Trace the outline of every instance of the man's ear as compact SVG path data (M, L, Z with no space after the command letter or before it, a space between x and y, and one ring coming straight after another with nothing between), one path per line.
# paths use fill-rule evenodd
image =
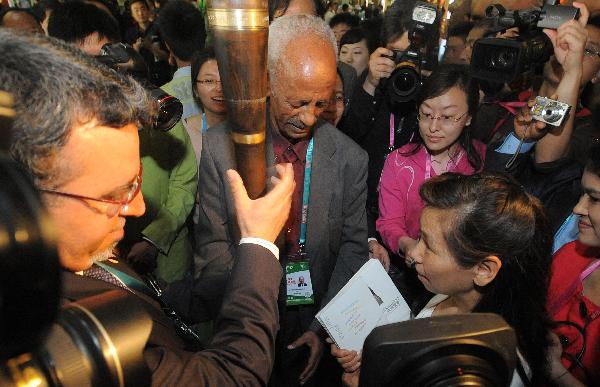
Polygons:
M496 256L488 256L480 262L474 267L474 276L473 280L475 284L480 287L484 287L493 281L497 275L502 266L502 261Z

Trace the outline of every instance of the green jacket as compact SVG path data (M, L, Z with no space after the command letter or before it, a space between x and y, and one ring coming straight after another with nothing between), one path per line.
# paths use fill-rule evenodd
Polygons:
M189 237L187 220L194 207L198 181L198 166L190 138L180 121L174 128L167 132L161 132L150 129L140 130L140 149L143 172L142 192L146 206L146 212L141 218L127 218L125 243L130 244L140 241L144 236L161 250L158 256L156 275L168 282L181 279L191 267L193 254Z

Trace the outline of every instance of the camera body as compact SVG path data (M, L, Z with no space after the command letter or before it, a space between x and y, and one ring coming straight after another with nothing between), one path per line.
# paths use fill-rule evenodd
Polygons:
M386 87L387 94L390 98L392 102L401 103L409 101L414 99L422 83L420 72L421 69L427 67L428 62L423 52L429 46L430 38L436 33L438 16L437 9L434 5L425 2L417 1L412 13L412 25L408 33L410 44L407 50L403 51L399 50L394 50L394 54L390 59L394 60L395 68L387 82Z
M545 97L537 96L534 104L531 109L531 112L534 119L541 121L554 126L561 126L565 118L569 114L570 108L568 104Z
M486 38L480 39L475 42L471 61L471 70L474 77L481 79L499 82L510 82L516 79L519 75L529 71L549 60L554 51L552 43L542 30L544 28L556 29L565 22L578 19L580 14L579 9L571 6L562 6L557 4L558 0L547 0L541 9L535 9L508 11L500 4L491 5L486 10L486 17L494 21L495 28L498 32L509 28L519 28L519 35L516 39Z
M127 72L144 85L149 91L157 107L157 113L154 119L153 129L161 131L167 131L173 128L181 118L183 111L183 106L177 98L166 93L162 89L154 87L147 82L148 70L142 57L130 45L122 43L107 43L101 48L100 54L95 58L100 62L118 71Z

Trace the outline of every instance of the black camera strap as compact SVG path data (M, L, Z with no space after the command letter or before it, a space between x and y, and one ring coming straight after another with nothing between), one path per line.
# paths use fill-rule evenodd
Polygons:
M101 262L94 263L113 275L128 287L153 299L159 303L162 310L167 317L171 319L178 334L186 343L189 351L196 351L202 349L203 345L201 339L182 319L162 298L162 290L156 281L151 277L147 278L148 283L127 274L114 267Z

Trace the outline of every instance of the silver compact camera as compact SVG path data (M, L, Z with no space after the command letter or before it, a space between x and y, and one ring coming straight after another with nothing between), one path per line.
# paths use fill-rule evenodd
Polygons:
M569 113L571 107L568 104L545 97L537 96L535 102L531 109L531 112L534 119L541 121L554 126L561 126L565 118Z

